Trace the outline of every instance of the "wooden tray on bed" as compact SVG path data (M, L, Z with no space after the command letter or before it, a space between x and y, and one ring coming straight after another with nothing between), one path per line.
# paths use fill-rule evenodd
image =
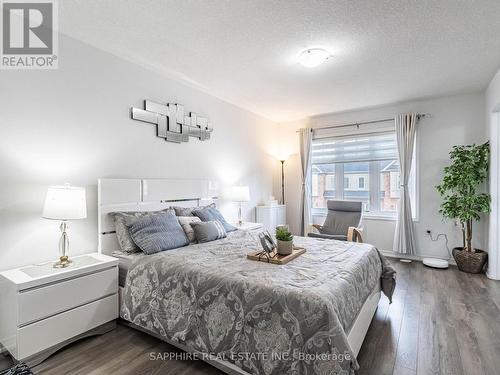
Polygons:
M306 249L301 247L294 247L291 254L287 255L280 255L275 251L271 253L269 259L266 255L264 251L255 251L247 254L247 259L255 261L259 261L267 263L282 265L287 263L306 252Z

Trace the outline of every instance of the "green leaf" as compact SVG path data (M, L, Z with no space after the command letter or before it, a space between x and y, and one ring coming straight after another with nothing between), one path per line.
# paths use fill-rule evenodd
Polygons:
M277 227L276 230L276 237L278 240L285 241L291 241L293 240L293 236L289 230L285 227Z
M490 195L484 192L484 184L488 176L489 166L489 142L479 145L455 145L449 153L451 164L445 167L442 183L435 188L443 199L439 212L447 219L457 219L461 222L466 222L470 220L479 221L482 214L490 213Z

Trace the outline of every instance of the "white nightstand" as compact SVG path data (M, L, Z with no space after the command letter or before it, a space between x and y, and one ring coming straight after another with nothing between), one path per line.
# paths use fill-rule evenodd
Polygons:
M33 366L37 364L62 347L83 337L107 332L115 327L119 312L118 291L118 259L97 253L71 257L73 262L69 268L53 268L53 262L36 265L0 272L0 342L9 352L15 360L24 361Z
M263 225L260 223L247 222L243 222L241 225L235 224L235 227L241 230L249 231L254 232L259 232L263 231Z

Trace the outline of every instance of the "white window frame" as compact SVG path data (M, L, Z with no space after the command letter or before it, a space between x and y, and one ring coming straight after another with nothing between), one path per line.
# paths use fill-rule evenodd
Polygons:
M413 222L419 222L420 214L420 185L419 187L420 173L419 156L420 142L419 133L417 130L415 139L413 167L415 168L415 193L414 206L412 206L412 212ZM369 175L368 188L370 199L370 205L375 202L377 208L379 204L380 174L378 163L373 163L369 160ZM335 163L335 173L336 187L335 192L336 196L335 199L344 199L344 178L343 163ZM380 211L363 211L363 218L371 220L382 220L393 221L397 220L397 212L389 212L385 213L379 210ZM312 195L311 193L311 210L313 216L326 216L327 212L327 208L312 208ZM374 168L373 166L378 166Z

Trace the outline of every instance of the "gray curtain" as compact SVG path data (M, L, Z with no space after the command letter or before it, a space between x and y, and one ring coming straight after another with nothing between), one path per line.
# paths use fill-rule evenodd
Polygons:
M400 203L398 209L397 221L393 247L395 252L402 254L411 255L415 255L415 246L410 196L408 186L409 179L411 170L416 131L416 127L418 119L416 114L401 114L395 117L395 126L400 166Z
M306 236L312 220L311 213L311 155L312 133L312 128L303 128L299 130L300 154L301 161L302 181L300 213L301 214L300 235Z

